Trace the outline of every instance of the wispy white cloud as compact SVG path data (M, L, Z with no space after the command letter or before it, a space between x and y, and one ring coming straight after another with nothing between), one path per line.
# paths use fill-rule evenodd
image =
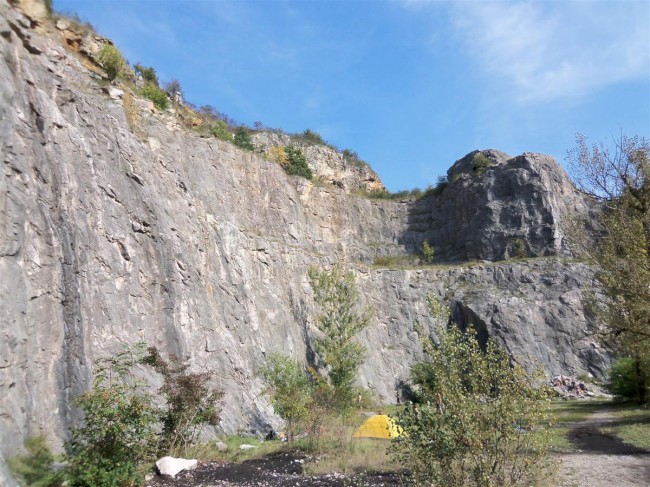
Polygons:
M523 104L582 98L614 84L631 81L648 80L650 76L650 3L642 1L505 2L457 2L451 7L452 31L480 71L479 75L486 76L486 86L497 89Z

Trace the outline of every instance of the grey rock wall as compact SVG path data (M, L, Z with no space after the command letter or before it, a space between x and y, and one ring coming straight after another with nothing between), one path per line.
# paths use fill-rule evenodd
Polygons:
M560 168L540 156L524 155L485 172L484 179L459 179L438 197L418 202L374 201L355 196L336 186L316 185L297 177L288 177L278 165L219 140L202 138L181 128L171 112L159 113L124 89L122 95L106 88L52 36L35 34L26 18L0 0L0 154L2 158L0 189L0 455L13 456L27 436L44 433L56 445L76 418L71 402L91 381L95 359L119 352L124 345L143 341L189 360L194 371L215 370L214 385L224 391L222 429L229 433L241 428L260 429L277 420L260 392L259 370L269 352L281 351L303 360L313 332L314 306L306 274L309 266L341 262L355 271L364 302L375 308L375 319L360 338L369 350L358 383L371 388L382 401L393 401L396 383L408 376L409 365L423 358L413 321L434 327L425 309L427 292L447 301L461 324L471 323L501 342L527 366L539 361L548 373L602 373L609 356L581 335L588 326L582 303L582 289L594 286L590 269L555 257L512 263L480 263L431 268L383 269L368 265L377 255L406 255L427 237L440 249L456 238L462 251L451 257L502 258L511 234L524 235L533 255L560 254L556 213L578 203ZM533 217L483 220L487 206L498 204L502 215L510 205ZM520 205L516 183L531 188ZM414 217L427 213L427 221L414 222ZM6 473L0 460L0 482Z
M578 214L588 218L590 208L584 196L577 192L564 171L552 157L528 152L514 158L497 150L473 151L456 162L448 171L448 185L440 192L412 203L409 212L409 226L403 242L409 251L416 252L425 239L432 246L438 261L501 260L513 257L561 255L570 255L565 233L567 224ZM478 154L491 163L481 168L474 161Z

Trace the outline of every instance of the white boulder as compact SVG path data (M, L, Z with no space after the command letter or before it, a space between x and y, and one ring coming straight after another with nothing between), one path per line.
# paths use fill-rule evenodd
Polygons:
M191 459L176 458L167 456L160 459L156 462L156 466L160 474L170 476L173 478L180 472L184 470L191 470L195 468L198 463L196 459Z

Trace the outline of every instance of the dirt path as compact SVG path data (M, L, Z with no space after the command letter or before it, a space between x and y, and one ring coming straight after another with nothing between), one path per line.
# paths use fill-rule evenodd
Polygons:
M577 424L569 433L569 438L579 449L578 453L561 455L560 459L561 463L558 478L558 486L565 487L629 487L650 486L650 452L624 443L617 437L603 433L601 429L616 421L616 417L610 411L602 411L592 415L586 420Z

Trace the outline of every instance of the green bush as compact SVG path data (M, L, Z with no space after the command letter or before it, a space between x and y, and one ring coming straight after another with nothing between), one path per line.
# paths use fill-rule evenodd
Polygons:
M351 164L358 167L364 167L368 166L368 163L362 160L359 156L357 152L346 148L342 152L342 154L347 163Z
M408 405L398 416L398 423L405 433L394 441L393 453L397 461L410 470L417 485L459 485L493 486L518 485L525 481L530 481L545 463L548 451L548 433L546 429L551 423L550 403L545 389L537 389L532 385L535 381L499 347L491 340L482 348L472 327L464 333L456 326L437 328L437 343L425 338L422 344L431 361L418 364L412 368L412 380L419 388L419 403ZM437 314L443 307L434 299L430 298L432 313Z
M261 373L267 385L262 392L270 397L275 413L285 420L289 442L293 442L296 435L306 427L313 403L313 393L312 382L309 375L303 365L286 356L279 354L272 354L269 358L266 366L262 368Z
M285 151L287 159L287 163L284 167L286 172L291 175L298 175L310 179L314 176L307 163L306 159L302 151L297 146L290 145L285 147Z
M234 144L241 148L251 151L255 150L248 131L245 127L241 126L235 131L235 134L233 140Z
M426 264L432 264L434 260L434 250L426 240L422 242L422 251L423 259Z
M524 258L528 257L528 254L524 240L521 238L515 238L510 245L510 256L513 258Z
M63 472L55 470L53 466L55 459L47 445L46 439L43 436L29 437L25 442L26 454L17 456L9 459L8 464L13 474L21 485L33 487L58 487L63 483L64 479Z
M73 430L71 439L66 444L66 464L65 475L69 485L73 487L112 487L138 485L142 483L142 466L154 459L157 453L174 453L190 444L196 437L203 423L217 424L218 418L216 403L222 394L210 390L207 384L210 373L187 373L187 366L173 359L170 364L162 359L155 348L145 349L145 344L139 343L114 356L97 362L98 370L93 388L77 398L75 402L83 414L84 418L82 425ZM161 403L142 391L140 383L133 377L132 368L136 364L148 364L163 375L163 385L160 390L166 400L160 408L153 403Z
M634 399L638 399L639 384L639 380L637 372L637 359L630 357L625 357L615 361L609 371L609 376L608 389L615 395L623 398Z
M156 441L154 426L156 422L156 416L149 396L140 392L134 387L116 383L106 388L101 380L92 388L74 401L84 414L84 421L82 426L73 430L72 438L66 445L68 465L65 471L70 487L117 487L125 485L138 485L143 482L137 467L140 463L153 459Z
M169 99L165 91L162 90L152 83L147 83L142 90L142 95L151 100L157 108L161 110L165 110L169 105Z
M303 140L309 143L313 144L326 145L326 143L323 139L320 134L316 132L309 129L306 129L300 136Z
M96 55L98 60L104 69L110 81L112 81L118 77L127 64L118 48L111 44L105 43Z
M148 67L144 66L139 63L135 63L133 67L136 74L142 76L143 80L146 84L152 84L159 88L159 82L156 71L153 67Z
M217 120L212 126L210 131L213 136L221 140L228 141L233 141L232 135L228 128L227 124L222 120Z
M163 427L159 449L161 453L180 451L192 444L196 439L203 424L217 425L219 421L217 402L224 394L211 390L208 383L212 376L211 372L197 373L190 373L186 370L190 367L173 356L169 362L164 360L155 347L149 347L147 355L142 359L142 363L152 366L158 372L163 376L163 384L159 391L166 398L166 409L160 416Z
M486 156L481 152L477 152L473 157L472 161L473 163L473 172L478 175L482 175L487 169L496 163L491 159Z

